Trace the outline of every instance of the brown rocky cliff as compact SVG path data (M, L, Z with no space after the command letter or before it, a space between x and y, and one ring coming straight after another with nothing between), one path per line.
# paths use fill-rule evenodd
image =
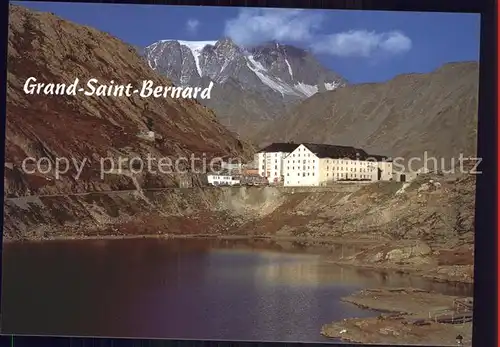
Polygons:
M5 201L4 237L8 239L34 239L46 237L64 237L101 235L156 234L160 233L177 234L207 234L272 236L322 240L332 238L342 239L367 238L375 240L417 240L425 242L432 247L452 249L463 244L472 245L474 235L475 175L440 176L431 174L420 176L412 183L390 182L379 182L366 185L350 184L340 184L328 187L312 188L263 187L174 189L145 191L141 195L136 191L124 191L117 193L93 193L87 194L12 198ZM383 250L376 250L366 256L374 256Z
M240 141L221 125L212 111L196 101L187 99L126 97L103 97L79 95L73 96L26 95L23 91L24 82L32 75L41 82L70 83L77 77L83 83L93 77L104 83L126 84L131 83L137 86L144 80L153 80L155 85L168 86L171 82L152 71L131 46L108 34L92 28L75 24L48 13L34 11L18 6L10 6L8 45L7 111L6 132L6 162L18 165L27 157L74 158L80 161L87 157L92 167L103 157L123 155L130 157L150 155L155 158L166 157L188 157L192 154L209 158L224 156L235 157L249 157L251 151L247 144ZM23 194L117 188L114 184L99 182L93 170L82 176L82 182L76 182L71 178L72 170L58 183L49 177L27 176L17 170L6 167L6 193ZM163 140L150 143L139 138L137 134L147 130L147 116L152 119L153 129ZM119 185L131 186L127 178L119 178Z

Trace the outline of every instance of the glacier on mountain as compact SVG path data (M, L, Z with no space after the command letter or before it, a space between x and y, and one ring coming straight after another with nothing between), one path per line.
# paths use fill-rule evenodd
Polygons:
M177 83L184 84L206 77L219 83L224 83L229 79L235 80L246 88L255 89L269 89L280 94L283 98L287 96L301 99L309 97L322 90L332 90L343 85L343 81L332 72L316 63L312 64L311 59L307 60L295 57L287 53L288 46L278 44L248 49L237 46L229 39L225 38L218 41L161 40L152 44L145 48L145 55L149 65L153 70L158 70ZM318 75L318 81L313 80L309 75ZM323 74L327 74L325 81L320 83L321 78ZM301 52L305 52L293 47L291 49ZM312 70L308 75L308 68ZM301 71L303 76L298 76ZM255 77L251 78L252 73Z

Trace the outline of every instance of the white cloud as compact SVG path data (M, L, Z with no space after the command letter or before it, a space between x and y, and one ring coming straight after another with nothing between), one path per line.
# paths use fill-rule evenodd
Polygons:
M322 18L321 14L317 12L305 11L301 9L295 9L291 10L285 9L242 9L237 17L227 21L225 25L225 35L229 37L238 44L245 45L250 45L272 40L281 41L307 42L313 38L316 30L320 26Z
M328 35L311 45L311 49L316 53L322 53L344 57L369 57L376 54L401 54L410 50L412 46L412 42L410 38L398 31L394 31L383 33L377 33L372 31L360 30L353 30L345 32Z
M191 33L196 33L198 28L200 24L200 21L196 19L190 19L186 22L186 26L187 30Z

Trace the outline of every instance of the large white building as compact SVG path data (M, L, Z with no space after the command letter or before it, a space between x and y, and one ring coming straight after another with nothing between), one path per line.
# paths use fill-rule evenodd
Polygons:
M258 169L259 175L267 178L270 184L281 182L284 180L284 158L296 149L300 145L293 143L274 143L259 151L259 152L255 154L254 161Z
M334 181L387 181L392 180L393 171L392 167L392 163L388 157L367 154L364 150L352 147L320 144L303 143L299 145L284 158L282 171L284 176L284 186L322 186Z

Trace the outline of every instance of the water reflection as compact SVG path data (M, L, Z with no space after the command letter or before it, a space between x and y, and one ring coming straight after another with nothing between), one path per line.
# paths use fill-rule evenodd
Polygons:
M170 338L293 341L323 341L318 329L324 324L337 319L368 316L372 313L339 301L339 298L366 287L393 286L410 286L461 295L471 288L432 283L421 278L342 267L327 263L321 255L305 253L301 245L289 246L284 253L283 246L267 241L252 242L245 240L231 242L218 240L167 240L143 239L131 240L10 244L4 246L2 302L3 328L5 333L89 335Z
M316 286L323 284L341 283L345 283L344 269L335 266L329 269L321 266L322 262L320 257L309 257L294 261L287 261L275 255L275 261L260 265L255 268L255 276L263 283L295 285Z

